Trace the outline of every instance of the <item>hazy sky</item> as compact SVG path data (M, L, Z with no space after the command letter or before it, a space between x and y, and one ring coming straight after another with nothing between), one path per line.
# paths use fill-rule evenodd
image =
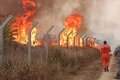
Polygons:
M108 40L110 44L114 47L118 45L120 42L120 36L119 38L120 34L119 35L120 31L120 15L119 17L120 13L120 0L94 0L94 4L91 10L89 8L89 11L87 12L89 12L87 16L89 15L88 26L89 29L94 32L96 37L102 40Z

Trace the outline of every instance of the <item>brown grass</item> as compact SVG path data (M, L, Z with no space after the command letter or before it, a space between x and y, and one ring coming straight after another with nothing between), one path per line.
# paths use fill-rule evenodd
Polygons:
M74 48L66 49L68 48L50 47L49 50L49 58L47 64L45 61L45 48L43 47L38 47L32 48L32 54L31 65L28 65L27 60L27 50L26 46L17 46L19 45L14 46L10 45L9 47L8 45L6 49L5 47L4 56L4 61L2 65L0 67L0 80L66 80L63 76L67 74L76 74L77 71L82 69L80 68L83 66L84 66L89 63L95 60L99 57L99 51L97 49L91 48Z

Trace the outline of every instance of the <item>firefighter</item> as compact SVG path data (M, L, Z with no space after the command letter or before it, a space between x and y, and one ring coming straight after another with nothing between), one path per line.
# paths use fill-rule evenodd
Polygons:
M110 61L110 54L109 53L111 52L111 48L110 47L107 43L107 41L105 41L104 40L103 45L100 50L102 61L102 62L104 69L105 72L109 72L109 68L108 70L109 67Z
M120 79L120 46L119 46L115 49L114 53L117 63L117 67L118 69L117 74L115 78L116 79Z

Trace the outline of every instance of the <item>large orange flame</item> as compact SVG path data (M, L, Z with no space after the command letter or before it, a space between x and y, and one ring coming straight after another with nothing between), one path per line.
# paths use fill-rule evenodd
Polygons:
M61 35L61 41L60 41L60 45L64 46L65 47L67 42L67 36L68 36L69 40L68 40L68 43L71 48L74 45L74 37L78 32L82 23L82 17L79 14L72 15L66 18L65 23L64 23L66 28L66 32L65 32ZM75 38L75 41L77 38ZM76 43L78 45L78 43ZM70 33L71 33L71 34ZM69 35L70 34L70 35Z
M19 17L18 16L15 20L15 22L13 22L11 26L13 30L14 29L15 29L19 30L17 31L18 35L13 37L17 38L16 39L16 41L22 44L27 44L28 42L28 31L32 25L32 20L35 15L36 11L36 3L32 0L21 0L23 7L24 10L24 14ZM31 42L32 40L32 45L35 45L33 46L38 45L39 42L37 41L35 37L36 37L37 30L35 27L32 32L32 37Z

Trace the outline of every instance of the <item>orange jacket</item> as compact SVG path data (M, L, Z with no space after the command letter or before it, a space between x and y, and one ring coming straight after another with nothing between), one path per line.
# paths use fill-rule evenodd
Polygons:
M109 52L111 52L111 50L110 46L106 44L107 45L103 45L100 50L101 56L104 60L104 58L109 58L110 56Z

